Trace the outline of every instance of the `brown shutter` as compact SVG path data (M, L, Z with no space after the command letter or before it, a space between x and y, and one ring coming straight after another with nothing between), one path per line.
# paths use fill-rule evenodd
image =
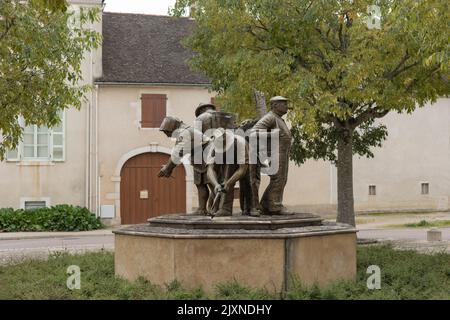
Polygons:
M141 128L159 128L163 119L166 115L166 103L167 99L166 95L162 94L143 94L141 97Z

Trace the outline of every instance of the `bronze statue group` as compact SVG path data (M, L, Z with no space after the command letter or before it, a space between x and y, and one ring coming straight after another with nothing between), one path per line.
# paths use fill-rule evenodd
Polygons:
M198 191L198 208L194 215L229 216L233 215L233 204L236 182L239 182L239 197L242 214L251 216L292 214L282 204L283 194L287 179L289 163L289 154L292 137L289 129L282 117L288 112L288 99L280 96L270 98L270 111L259 119L251 119L243 121L240 126L236 126L233 115L225 112L217 111L217 107L212 104L200 104L195 111L195 121L194 126L188 126L180 120L174 117L165 117L159 129L168 136L177 139L169 161L159 172L158 177L169 177L176 166L181 163L180 159L185 156L189 156L194 170L194 182ZM259 189L261 177L261 170L275 166L275 170L268 170L270 181L261 198L259 198ZM255 141L250 137L256 137Z

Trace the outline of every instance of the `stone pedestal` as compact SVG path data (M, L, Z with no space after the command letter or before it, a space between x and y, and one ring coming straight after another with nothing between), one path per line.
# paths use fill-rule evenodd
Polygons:
M356 274L356 230L351 226L332 223L324 224L319 217L306 214L298 214L290 216L268 216L256 217L237 216L216 218L180 215L171 215L150 219L149 224L132 226L115 231L115 271L117 275L133 281L141 276L158 285L163 285L176 279L188 288L202 287L207 292L212 292L216 284L235 280L244 285L255 288L265 288L273 292L280 292L287 288L290 278L294 275L307 285L315 283L323 285L342 279L353 279Z

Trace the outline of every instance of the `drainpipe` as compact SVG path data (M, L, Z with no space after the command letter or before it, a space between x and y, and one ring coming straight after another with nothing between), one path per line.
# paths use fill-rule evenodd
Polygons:
M334 204L333 203L334 193L334 183L333 166L334 166L330 161L329 174L329 181L330 199L329 197L330 205Z
M89 210L93 211L97 215L96 209L92 198L95 193L95 186L93 183L95 175L93 160L93 153L94 131L93 124L94 126L93 119L93 108L95 107L94 102L94 93L92 89L90 92L90 99L89 122ZM90 52L90 84L92 84L94 80L93 69L94 58L93 57L94 53L92 49ZM89 28L93 28L92 24Z
M96 180L97 184L96 193L96 215L100 217L100 185L101 179L99 170L98 149L98 140L99 142L98 129L99 120L98 118L99 114L98 105L98 85L95 85L95 142L94 146L95 154Z
M86 165L85 172L86 170L85 177L85 207L89 209L89 202L90 192L89 188L90 174L90 164L89 162L90 156L90 102L86 103L86 160L85 167Z
M86 104L86 174L85 197L85 207L91 210L90 202L91 192L91 183L90 185L91 177L91 145L90 147L91 141L91 120L92 98L92 92L91 94L91 99ZM93 72L92 63L93 63L92 50L90 53L90 76L91 82L93 79L92 70Z

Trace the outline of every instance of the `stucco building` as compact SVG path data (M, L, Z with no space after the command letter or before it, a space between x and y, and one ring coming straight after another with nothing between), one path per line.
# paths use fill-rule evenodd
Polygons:
M192 54L179 43L193 29L192 19L147 15L110 13L104 12L100 23L91 26L103 34L103 45L98 50L87 53L83 65L84 81L93 84L94 88L80 110L68 109L63 115L63 125L59 128L50 129L33 127L27 128L24 140L16 151L10 152L6 161L0 163L0 207L28 208L64 203L85 206L111 223L139 223L151 216L167 213L192 211L197 202L190 163L185 163L177 168L171 179L158 179L155 174L167 159L174 142L157 130L164 115L176 116L189 124L193 123L195 107L201 102L209 102L216 95L208 89L208 78L188 68L186 61ZM381 120L389 129L389 136L383 147L375 150L375 159L360 159L355 156L354 167L355 206L357 211L436 210L449 210L450 188L450 99L440 99L433 105L417 110L411 115L390 114ZM336 169L332 164L322 161L309 161L300 167L291 164L290 173L285 193L285 204L293 208L317 212L333 212L336 207ZM74 5L102 6L101 0L73 0ZM269 179L263 177L262 189Z

